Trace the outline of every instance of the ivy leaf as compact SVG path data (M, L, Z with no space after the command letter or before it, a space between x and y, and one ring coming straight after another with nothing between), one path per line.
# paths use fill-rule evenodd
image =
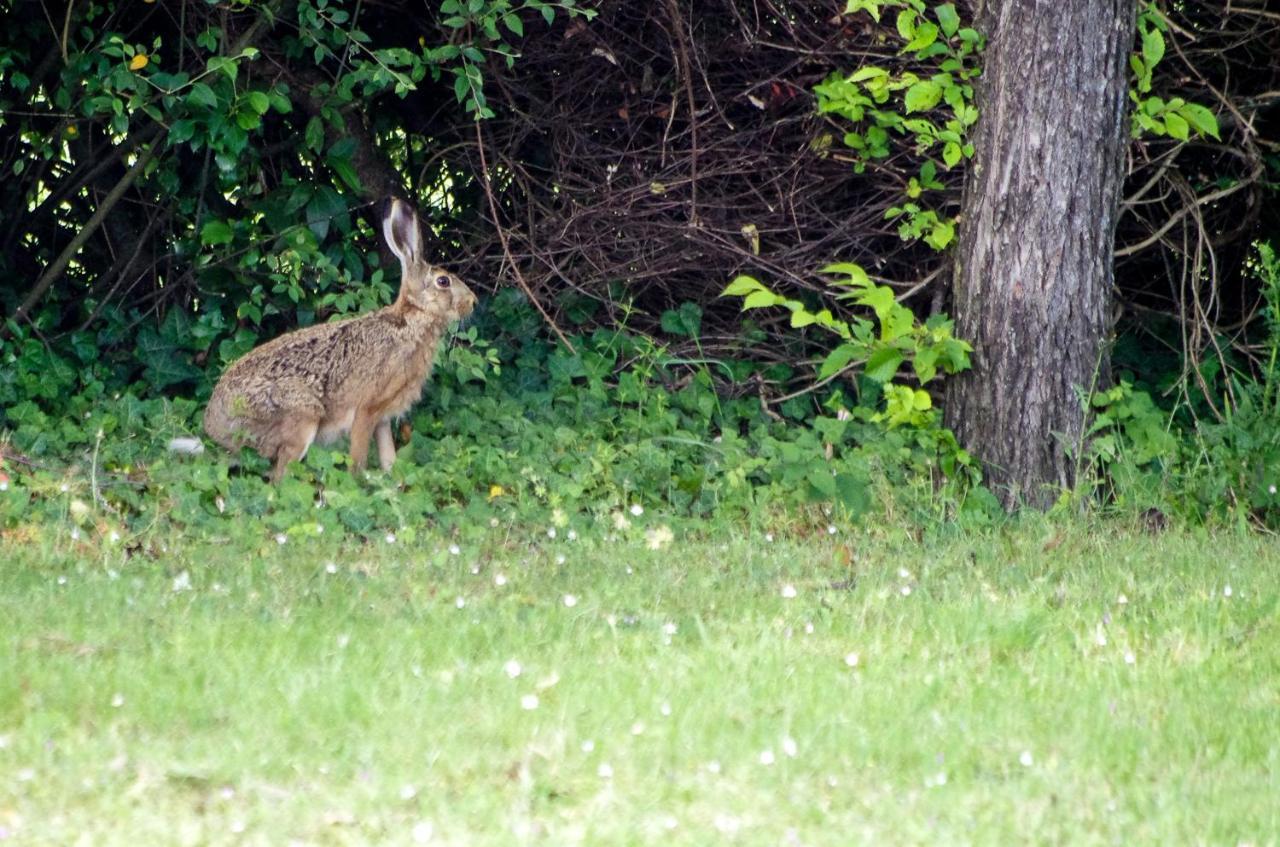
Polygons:
M905 104L907 113L924 112L933 108L941 101L943 92L941 86L931 81L920 81L908 88L905 97Z

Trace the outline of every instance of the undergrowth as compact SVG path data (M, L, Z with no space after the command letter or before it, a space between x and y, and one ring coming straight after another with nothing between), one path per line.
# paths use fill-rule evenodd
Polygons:
M10 343L1 386L5 489L0 495L0 526L14 539L49 521L75 525L74 533L141 542L177 531L200 537L229 538L344 533L372 539L392 533L409 542L425 524L455 534L509 522L540 523L565 531L602 519L619 530L643 531L646 510L668 522L717 516L753 519L779 512L811 528L909 512L904 526L956 515L985 524L994 519L994 500L967 478L949 480L938 471L936 427L887 426L876 419L878 394L860 400L841 391L800 396L771 410L762 400L761 386L791 378L790 367L729 360L691 362L671 356L651 339L619 329L600 329L573 337L573 353L540 335L535 316L517 294L500 294L443 349L423 402L398 431L398 460L391 472L355 477L346 468L345 443L313 449L277 489L263 482L264 460L249 451L234 457L210 445L201 456L171 455L169 440L199 433L203 403L220 368L214 367L175 397L57 357L32 337Z

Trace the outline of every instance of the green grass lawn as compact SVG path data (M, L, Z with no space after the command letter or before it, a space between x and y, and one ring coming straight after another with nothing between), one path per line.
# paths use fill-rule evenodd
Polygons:
M1016 529L919 545L850 534L774 541L757 534L676 541L655 552L642 542L499 530L483 546L450 551L444 538L346 548L296 540L248 552L208 543L153 557L49 541L0 547L0 842L24 844L831 844L1275 844L1280 836L1280 559L1274 540L1256 537L1135 534L1098 524L1062 529L1038 521Z

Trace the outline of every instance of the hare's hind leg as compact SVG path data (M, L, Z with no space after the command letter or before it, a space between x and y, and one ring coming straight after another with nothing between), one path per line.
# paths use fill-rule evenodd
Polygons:
M389 472L393 466L396 452L392 435L390 419L384 419L377 424L374 431L375 439L377 445L380 465L383 472Z

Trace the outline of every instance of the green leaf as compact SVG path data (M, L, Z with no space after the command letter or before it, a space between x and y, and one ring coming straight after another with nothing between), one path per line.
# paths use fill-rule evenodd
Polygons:
M245 96L245 100L251 109L259 115L265 114L269 110L271 103L270 99L267 94L261 91L250 91Z
M860 357L865 351L861 345L846 343L836 347L826 357L819 371L819 379L826 379L839 372L851 362Z
M948 142L943 146L942 157L945 165L949 168L953 167L961 161L962 157L962 150L960 144L953 142Z
M745 296L753 292L758 291L766 290L762 283L752 277L744 275L740 275L732 280L726 287L720 296Z
M523 37L524 33L522 20L516 14L512 13L508 13L503 17L503 21L507 28L518 37Z
M186 98L189 104L200 106L211 109L216 107L218 103L218 99L216 95L213 91L207 84L198 82L193 85Z
M946 3L935 8L934 12L941 28L942 33L949 38L955 34L959 28L960 19L954 5L950 3Z
M1219 125L1216 115L1203 105L1195 103L1187 103L1178 108L1178 114L1190 124L1200 135L1220 139L1219 130Z
M758 308L775 306L783 303L785 299L767 290L760 290L747 295L744 299L742 309L746 310Z
M909 87L904 98L907 113L924 112L933 108L941 101L943 92L941 86L932 81L920 81Z
M1174 138L1180 140L1185 141L1189 140L1189 124L1185 119L1175 112L1169 112L1164 117L1165 127L1169 135Z
M859 264L842 262L829 264L820 269L821 273L847 276L848 280L833 280L832 285L851 286L866 286L870 284L870 280L868 274Z
M227 222L219 220L210 220L205 223L201 231L201 242L206 245L217 245L230 243L234 237L234 232Z
M915 23L918 17L916 12L910 9L904 9L897 14L896 25L897 31L902 38L909 41L914 37L915 31Z
M866 377L880 383L888 382L897 372L904 358L901 351L893 347L883 347L874 351L867 360L864 373Z
M801 328L815 323L817 319L815 315L802 308L797 308L792 314L790 325L793 328Z
M875 66L864 66L850 76L849 81L854 83L861 82L875 78L884 78L889 76L889 72L883 68Z
M834 478L836 492L835 497L836 502L845 510L847 520L857 520L870 509L872 501L869 484L867 480L848 473L839 473Z
M922 22L916 29L914 37L902 49L902 53L923 51L936 42L939 30L935 24L928 22Z
M1153 70L1165 54L1165 42L1162 34L1159 30L1153 29L1142 34L1142 52L1146 67Z
M324 129L322 121L319 117L312 117L308 122L305 130L304 139L306 146L314 151L319 152L323 146L324 136Z

